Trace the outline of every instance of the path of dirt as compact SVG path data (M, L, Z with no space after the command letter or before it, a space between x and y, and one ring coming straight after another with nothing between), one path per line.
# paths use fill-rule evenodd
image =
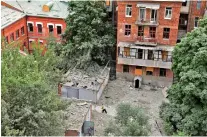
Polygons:
M152 87L144 85L142 85L141 89L135 89L131 87L132 83L124 80L122 79L117 79L113 81L109 81L109 82L101 98L97 104L93 106L92 120L94 121L95 127L95 135L98 136L103 136L104 134L104 129L108 124L111 119L113 119L116 114L116 108L118 104L123 103L129 103L133 105L142 107L150 118L149 122L151 126L151 132L150 136L159 136L164 135L162 131L160 133L160 130L162 126L162 122L160 118L159 117L159 107L161 104L164 98L160 88L152 89ZM108 113L106 114L102 114L101 111L101 106L103 103Z

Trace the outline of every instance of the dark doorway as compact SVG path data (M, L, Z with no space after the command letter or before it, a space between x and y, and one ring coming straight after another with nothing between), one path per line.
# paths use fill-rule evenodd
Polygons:
M138 79L136 80L135 81L135 88L139 88L139 79Z

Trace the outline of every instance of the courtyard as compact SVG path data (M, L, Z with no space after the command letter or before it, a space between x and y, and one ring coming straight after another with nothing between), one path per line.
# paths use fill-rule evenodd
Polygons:
M146 85L142 85L140 89L136 89L132 87L132 82L127 81L123 79L117 79L113 81L109 81L109 82L102 95L98 103L93 105L92 117L92 121L94 121L95 129L95 136L99 136L104 135L104 130L108 125L111 120L116 116L116 108L118 104L123 103L129 103L132 105L138 106L144 109L147 116L148 114L149 117L149 122L151 126L151 131L149 135L152 136L160 136L165 135L163 132L162 125L162 121L159 117L159 107L165 99L162 93L162 88L159 88ZM101 108L102 104L104 105L107 111L107 114L103 113L101 113Z

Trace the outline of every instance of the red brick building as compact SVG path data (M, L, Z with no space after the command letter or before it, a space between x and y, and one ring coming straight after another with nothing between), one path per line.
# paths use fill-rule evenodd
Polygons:
M161 86L168 86L172 84L173 78L173 72L171 71L172 61L172 54L173 48L176 44L179 39L180 33L180 28L181 21L180 17L182 13L188 11L189 17L189 21L196 16L202 17L204 15L206 4L206 2L201 1L195 1L191 3L188 1L187 3L182 0L167 1L159 0L138 0L136 1L118 1L118 12L117 35L117 72L121 72L117 75L123 76L135 83L135 87L139 87L141 81L146 84L151 84ZM187 26L185 29L189 28L189 32L193 29L191 25L195 23L195 21L191 21L188 25L184 22ZM193 9L197 3L199 4L197 10ZM188 9L184 6L190 5ZM184 36L186 33L181 35Z
M26 49L32 50L32 42L39 44L43 49L47 45L47 41L50 36L54 37L59 43L61 40L61 34L63 34L66 28L66 24L64 20L67 17L68 13L67 9L68 7L68 2L62 1L33 1L29 0L27 1L2 1L1 4L4 10L1 10L3 14L4 20L0 20L2 21L1 29L2 37L6 37L6 40L9 44L13 42L16 46L17 45L17 41L20 41L21 50ZM7 10L11 12L11 14L8 14ZM24 30L24 34L22 33Z

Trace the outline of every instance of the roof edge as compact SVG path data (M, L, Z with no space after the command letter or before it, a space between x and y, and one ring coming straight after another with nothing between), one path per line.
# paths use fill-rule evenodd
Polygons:
M17 8L16 8L5 2L1 1L1 5L6 7L17 11L25 13L23 11Z

